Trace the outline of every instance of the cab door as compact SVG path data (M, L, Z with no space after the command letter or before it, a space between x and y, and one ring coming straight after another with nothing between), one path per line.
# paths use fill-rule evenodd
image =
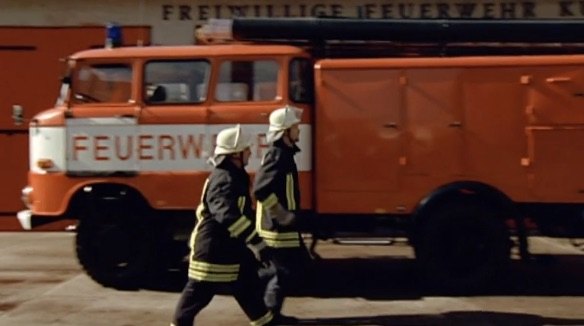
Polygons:
M266 140L266 134L269 124L269 116L271 112L286 105L291 105L303 109L302 120L300 127L300 140L297 145L302 150L294 156L299 173L299 178L301 198L301 208L306 209L312 208L312 186L313 182L312 159L312 113L311 109L312 99L312 62L307 58L297 53L290 55L250 56L224 57L217 63L218 70L211 84L210 91L209 121L211 134L215 137L220 130L240 123L243 129L253 135L252 154L247 170L252 174L260 167L262 159L269 145Z
M140 87L141 108L138 123L140 160L141 186L151 199L151 203L157 207L190 208L196 205L203 185L212 166L207 162L212 153L214 140L209 130L208 117L209 84L212 64L212 60L195 55L187 58L163 58L148 60L143 63Z

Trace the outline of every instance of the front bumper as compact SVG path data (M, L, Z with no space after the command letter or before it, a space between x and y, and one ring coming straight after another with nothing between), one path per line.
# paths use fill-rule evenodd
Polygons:
M62 217L48 216L42 216L34 215L31 210L22 210L17 213L17 218L23 230L32 230L37 228L43 226L60 221L66 219Z
M17 218L21 226L24 230L31 230L32 228L32 211L30 210L22 210L17 213Z

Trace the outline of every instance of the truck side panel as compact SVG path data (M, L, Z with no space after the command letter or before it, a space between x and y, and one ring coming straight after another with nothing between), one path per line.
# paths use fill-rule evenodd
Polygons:
M580 171L584 160L584 146L580 140L584 135L584 102L584 76L582 72L583 56L560 57L548 56L537 58L502 57L498 58L396 59L350 60L346 59L324 60L317 64L316 157L318 211L324 213L410 213L421 199L440 186L457 181L468 180L481 182L497 188L517 202L536 203L580 203L584 201L584 174Z
M527 123L525 112L527 105L526 98L527 86L521 83L522 78L533 67L510 67L506 66L492 67L468 67L464 71L461 96L463 97L464 126L459 131L464 133L465 155L465 177L474 179L496 187L510 197L518 201L529 201L529 195L527 176L528 171L521 161L527 156L527 148L524 127Z
M531 163L529 180L532 191L532 198L537 202L576 203L582 203L584 199L584 174L582 170L584 163L584 129L581 125L576 127L557 126L553 127L539 127L529 128L527 132Z
M526 131L528 145L530 182L530 186L534 200L543 202L580 203L584 201L584 173L582 169L584 162L584 100L584 72L582 63L557 66L549 66L534 67L527 82L528 91L528 105L526 111L529 125Z
M462 96L463 90L460 81L463 76L463 70L459 68L450 68L442 69L433 68L429 69L410 69L402 71L404 82L403 92L405 99L403 106L405 112L405 118L401 127L402 132L407 140L406 144L406 163L402 172L406 176L415 178L420 177L427 178L441 175L458 176L462 174L464 169L462 153L464 149L463 130L462 132L464 118Z
M400 111L399 80L399 71L389 70L354 69L350 70L326 70L316 75L317 98L315 151L317 164L317 200L320 212L385 212L391 193L399 189L399 159L402 154L402 137L398 128L403 118Z

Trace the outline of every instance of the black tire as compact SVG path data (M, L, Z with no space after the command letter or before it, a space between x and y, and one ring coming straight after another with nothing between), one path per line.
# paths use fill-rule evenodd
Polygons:
M417 259L424 279L432 289L454 293L466 293L495 287L501 283L496 280L508 265L510 258L509 234L503 219L496 211L483 204L474 202L446 204L435 210L433 214L426 219L419 232L415 249Z
M148 221L149 217L146 209L120 197L107 196L89 199L86 203L90 209L81 217L77 228L76 245L77 256L80 263L91 278L102 285L119 289L135 289L142 285L150 260L150 255L152 247L151 232Z

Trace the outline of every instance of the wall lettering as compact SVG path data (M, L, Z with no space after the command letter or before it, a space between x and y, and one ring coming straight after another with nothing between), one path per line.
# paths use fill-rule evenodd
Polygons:
M203 21L213 18L254 17L345 17L369 19L501 19L531 19L557 17L573 18L578 17L584 17L584 0L576 1L563 1L553 2L545 7L545 12L537 12L543 10L536 0L496 1L473 1L460 0L456 1L429 2L419 1L398 1L389 3L361 2L354 4L350 4L342 2L334 3L322 3L316 2L308 4L289 3L285 4L219 4L205 3L172 5L164 3L161 7L161 15L163 21Z

